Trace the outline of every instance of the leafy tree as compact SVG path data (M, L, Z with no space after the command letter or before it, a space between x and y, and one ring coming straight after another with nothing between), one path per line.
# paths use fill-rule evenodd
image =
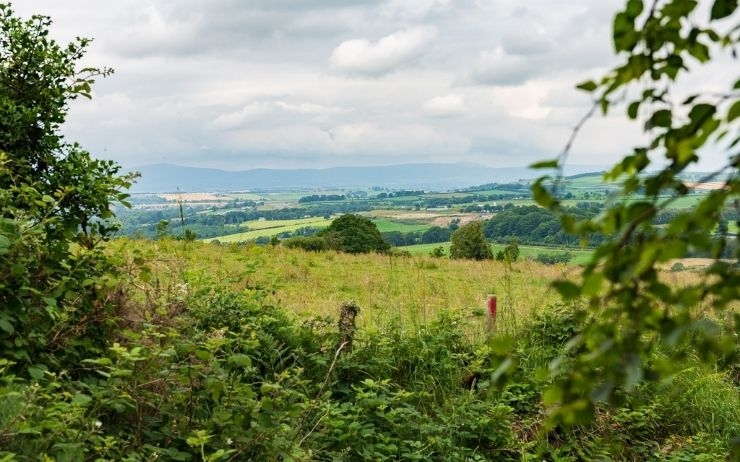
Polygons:
M77 68L89 41L80 38L63 48L49 37L50 18L36 15L26 22L16 17L8 4L0 5L0 351L19 365L32 365L26 370L33 376L49 365L70 360L101 345L105 337L97 334L108 323L105 276L111 269L108 258L100 251L100 243L108 239L118 226L112 221L111 205L128 197L121 190L130 186L131 176L118 176L119 166L112 162L94 159L78 145L66 142L59 131L66 118L69 102L81 96L89 98L95 77L112 73L109 69Z
M440 258L444 257L445 253L444 247L443 246L439 246L437 247L436 247L431 251L429 255L432 257L436 258Z
M727 74L727 87L719 93L700 91L687 95L677 95L674 82L692 69L710 62L719 54L736 49L740 36L736 0L713 0L704 10L693 0L652 1L647 10L641 0L629 0L613 20L613 44L622 62L600 80L583 82L578 87L594 95L594 108L606 113L627 97L626 114L629 119L643 119L650 142L633 150L604 175L607 180L620 180L623 200L610 204L598 217L578 221L569 213L562 214L563 228L584 238L595 232L608 237L595 251L578 281L559 281L554 285L567 300L588 302L576 314L582 326L569 344L571 357L555 370L557 380L546 395L549 403L559 405L551 415L551 423L570 424L592 420L596 402L618 403L640 382L673 375L687 354L697 355L707 363L729 368L738 366L739 314L734 312L734 322L726 322L732 315L731 304L737 302L740 289L740 275L732 261L717 259L704 271L699 281L685 286L672 286L662 282L657 265L699 250L717 258L728 244L728 236L712 237L725 208L738 208L740 154L736 151L740 138L740 79ZM723 165L702 180L723 181L724 187L708 192L693 209L679 211L663 227L654 226L653 219L677 199L691 193L691 187L679 175L698 162L701 152L721 153ZM535 199L542 205L562 213L561 199L552 193L560 175L542 177L532 185ZM556 160L538 163L535 167L563 169L571 142ZM694 308L699 304L714 309L712 316ZM573 130L575 135L594 110ZM735 250L734 263L740 257Z
M496 260L500 261L513 262L518 260L520 253L516 240L511 240L505 247L502 251L497 252Z
M479 260L492 259L493 257L490 243L486 239L483 233L483 224L479 221L473 221L459 228L452 234L451 238L450 257L458 259L472 259Z
M386 242L374 223L370 220L361 216L353 214L346 214L334 220L330 226L320 232L319 235L325 239L329 248L348 253L358 253L385 252L390 249L390 245Z
M423 232L421 239L422 243L432 243L445 242L449 241L452 233L452 229L448 228L444 228L437 226L433 226Z

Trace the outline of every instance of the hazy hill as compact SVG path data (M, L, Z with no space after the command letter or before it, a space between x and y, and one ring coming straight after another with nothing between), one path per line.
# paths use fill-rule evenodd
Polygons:
M381 187L436 190L465 187L494 182L508 182L536 177L540 173L524 167L496 168L467 164L411 164L371 167L339 167L323 169L295 169L289 170L267 169L257 169L241 171L228 171L215 169L188 167L166 164L140 166L130 170L139 171L142 175L132 189L134 193L189 191L279 190L321 188L357 188L375 186ZM576 166L568 166L567 175L601 170L600 166Z

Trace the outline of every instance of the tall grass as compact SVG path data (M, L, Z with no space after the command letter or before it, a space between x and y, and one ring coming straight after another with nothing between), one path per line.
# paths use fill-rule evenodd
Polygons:
M565 273L576 272L576 268L548 266L528 261L514 262L509 270L504 263L493 261L468 261L431 258L423 255L408 257L389 255L351 255L334 252L316 253L276 246L221 245L164 240L160 241L142 241L121 239L111 243L111 251L127 259L144 259L148 261L148 277L158 279L162 285L186 283L193 287L211 283L245 291L271 286L270 301L301 317L333 315L342 301L355 300L361 308L359 323L361 327L382 328L393 323L413 329L425 324L442 312L450 312L461 318L473 338L483 338L486 323L484 318L486 295L497 294L502 329L506 328L508 320L527 319L533 313L558 300L557 294L548 284Z

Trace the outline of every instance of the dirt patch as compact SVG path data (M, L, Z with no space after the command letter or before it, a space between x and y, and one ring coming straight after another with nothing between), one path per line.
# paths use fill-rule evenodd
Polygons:
M717 190L725 188L726 184L722 182L706 182L704 183L688 183L685 185L691 189L700 190Z
M669 261L664 265L664 269L671 269L675 264L679 263L683 265L683 267L687 269L692 268L706 268L716 261L710 258L685 258L683 259L673 259Z
M459 219L459 224L464 225L473 221L485 220L491 217L490 215L472 214L454 214L456 215L439 216L433 220L432 220L431 224L435 226L445 227L449 225L451 221L455 219Z
M167 201L177 201L181 200L184 202L197 202L210 201L223 202L231 200L226 196L218 195L211 193L184 193L180 194L159 194L158 196L162 198Z

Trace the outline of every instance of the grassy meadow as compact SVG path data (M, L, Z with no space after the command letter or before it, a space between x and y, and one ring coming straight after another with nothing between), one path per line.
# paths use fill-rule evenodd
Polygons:
M197 290L212 283L239 291L262 287L272 287L271 302L302 318L317 316L335 316L342 301L353 300L362 308L357 324L366 328L380 328L392 324L410 327L422 325L444 312L450 312L468 320L470 334L477 338L483 334L485 325L484 308L487 294L497 294L503 328L511 327L559 300L557 293L548 284L556 278L577 272L574 266L548 266L525 260L514 263L511 269L501 262L453 260L419 255L404 257L372 254L352 255L334 252L316 253L276 246L224 245L169 240L153 241L138 241L119 239L111 244L113 252L129 260L137 256L149 261L147 278L158 281L158 286L163 288L187 285L188 290Z

